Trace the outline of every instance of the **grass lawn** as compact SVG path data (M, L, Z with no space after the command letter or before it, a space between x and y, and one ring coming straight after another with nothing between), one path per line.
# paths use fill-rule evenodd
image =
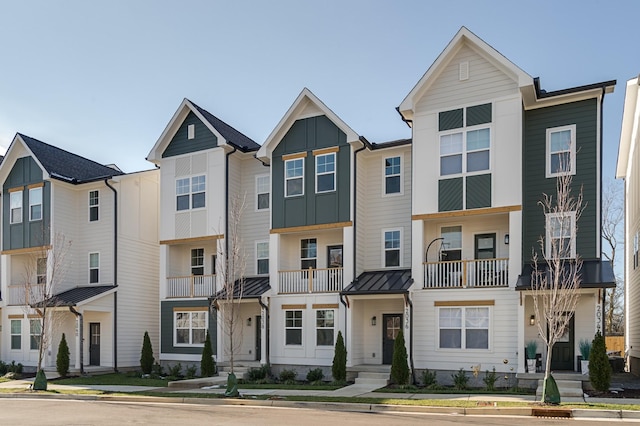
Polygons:
M137 377L132 377L119 373L108 374L82 377L74 377L63 379L56 379L50 383L69 385L115 385L138 386L160 387L164 387L168 386L168 380L162 379L143 378Z
M239 383L237 388L244 389L273 389L296 390L336 390L344 387L340 385L326 384L320 384L316 385L312 384L302 384L304 383L296 384L270 383L265 384L247 383Z
M473 388L462 390L451 388L444 388L434 389L412 386L405 387L386 387L374 390L373 392L388 393L428 394L476 394L499 395L531 395L535 394L535 389L525 389L521 388L515 389L498 389L491 391L481 388Z

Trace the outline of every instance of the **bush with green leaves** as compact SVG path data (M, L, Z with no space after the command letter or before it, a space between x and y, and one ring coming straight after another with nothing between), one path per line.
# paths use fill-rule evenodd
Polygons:
M197 370L197 369L196 365L189 365L191 366L187 366L185 372L185 378L187 379L191 379L195 378Z
M338 331L338 333L335 345L333 362L332 363L332 372L333 380L337 383L342 383L346 382L346 369L347 353L343 338L341 331Z
M451 375L454 384L454 388L458 390L463 390L467 389L469 378L463 368L460 368L458 372L454 374Z
M486 370L485 375L486 376L482 379L485 384L487 390L490 391L494 391L495 389L495 383L497 382L498 378L495 367L493 367L492 371Z
M68 375L69 371L70 361L70 353L66 338L63 332L61 339L58 349L56 360L56 369L59 375L64 378Z
M9 372L21 375L23 372L23 364L19 363L15 364L17 363L14 361L12 361L7 367L7 372Z
M390 378L393 383L397 385L404 386L409 384L410 372L407 360L407 353L402 330L401 329L395 339Z
M290 369L292 370L286 369L285 369L280 372L279 376L279 380L283 383L288 384L293 384L296 382L297 374L296 370Z
M315 383L320 382L324 378L324 374L322 369L320 368L314 368L316 369L309 370L306 377L307 382L311 383Z
M267 363L257 368L250 368L247 373L247 378L250 382L259 383L263 383L267 381L270 377L271 373L270 372L270 367Z
M182 366L179 362L169 367L169 370L168 375L171 377L177 378L181 378L182 376Z
M435 371L431 371L428 369L424 369L421 375L421 377L422 381L425 387L430 387L436 384L437 384L437 372Z
M605 392L609 390L612 371L606 351L606 346L605 339L599 331L598 331L593 340L589 357L589 375L590 381L594 389L601 392Z
M206 337L202 353L200 368L202 377L209 377L215 375L215 362L213 357L213 353L211 345L211 341L209 332L207 329Z
M154 363L152 370L152 374L157 377L162 377L164 374L164 370L161 364L157 363Z
M143 343L141 352L140 363L141 369L144 374L151 374L153 366L155 359L154 359L152 346L149 335L147 331L145 331L143 339Z

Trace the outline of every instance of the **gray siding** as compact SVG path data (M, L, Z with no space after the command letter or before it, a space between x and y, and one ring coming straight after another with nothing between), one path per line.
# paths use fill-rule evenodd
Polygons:
M160 325L161 331L161 353L192 354L202 354L202 348L198 347L177 347L173 346L174 315L173 312L174 307L179 308L208 307L208 300L192 300L187 301L161 301L161 321ZM217 332L216 334L217 322L216 313L209 310L209 331L213 353L216 354L217 350Z
M209 149L217 146L217 138L193 112L189 113L181 125L165 150L162 154L162 158L180 155ZM188 125L195 124L195 135L194 139L188 140Z

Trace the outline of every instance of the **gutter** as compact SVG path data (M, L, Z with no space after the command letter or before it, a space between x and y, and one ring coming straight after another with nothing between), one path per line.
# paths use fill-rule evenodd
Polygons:
M84 340L83 335L83 314L75 310L74 306L69 306L70 312L74 314L79 321L79 337L80 335L79 344L79 353L80 375L84 377L83 359L84 343L83 345Z
M116 189L108 182L108 178L105 178L104 183L114 193L114 236L113 259L114 263L113 270L114 277L113 282L114 286L118 287L118 194ZM118 317L117 306L117 289L114 293L113 332L113 359L114 371L118 373L118 365L117 360L118 348L117 344L118 340L117 315Z
M270 327L270 318L269 307L262 300L262 296L257 299L260 305L265 311L266 315L264 321L264 325L266 332L266 352L265 356L267 365L270 365L270 331L269 333Z
M400 111L399 107L397 107L395 108L398 113L401 117L402 121L406 123L408 127L412 127L410 123L413 123L413 120L406 119L402 113Z

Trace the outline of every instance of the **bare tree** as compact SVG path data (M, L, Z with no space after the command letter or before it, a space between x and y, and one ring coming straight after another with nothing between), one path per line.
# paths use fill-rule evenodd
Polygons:
M577 196L572 196L572 175L567 174L556 177L556 196L543 194L543 198L539 203L546 217L546 236L540 236L539 241L541 258L537 251L533 251L533 267L531 287L538 331L546 347L547 351L542 398L544 402L547 395L547 387L550 371L553 345L564 336L578 302L581 277L582 260L578 253L571 253L571 248L575 243L578 228L577 224L584 209L582 188Z
M606 182L602 198L602 238L606 245L603 255L610 261L615 274L616 286L607 290L607 301L605 307L605 329L607 334L618 333L624 332L624 280L616 270L618 245L624 245L624 239L622 233L624 228L624 213L622 187L620 183L610 180Z
M240 304L242 300L244 289L244 281L246 266L246 255L242 245L240 227L243 213L245 208L246 196L237 196L231 199L229 208L225 248L226 252L217 258L218 266L219 281L221 288L214 301L219 310L222 323L222 331L225 338L224 350L230 365L230 372L234 373L235 354L239 351L241 345L243 329L240 317Z

